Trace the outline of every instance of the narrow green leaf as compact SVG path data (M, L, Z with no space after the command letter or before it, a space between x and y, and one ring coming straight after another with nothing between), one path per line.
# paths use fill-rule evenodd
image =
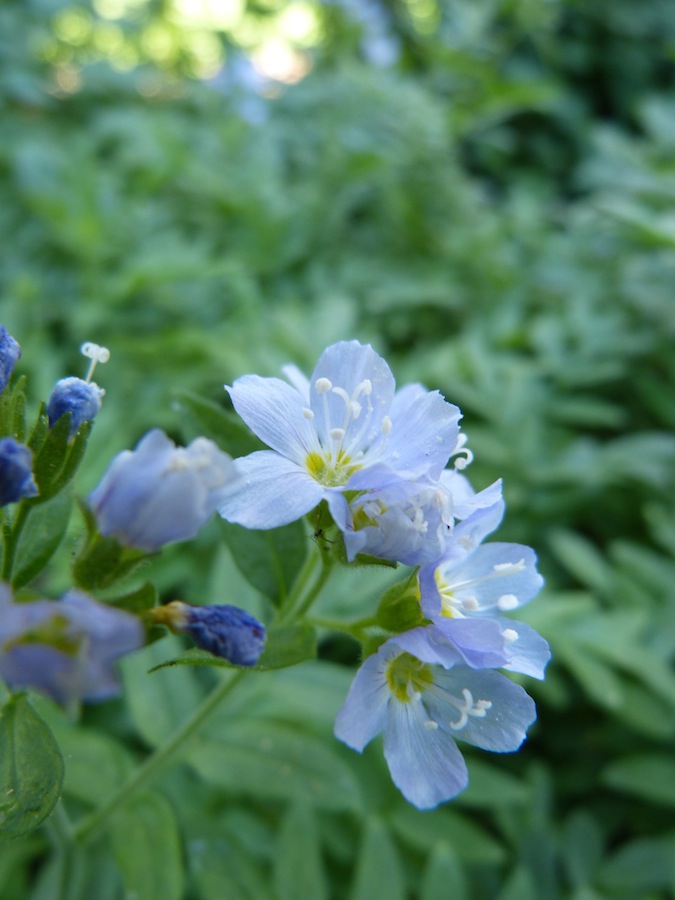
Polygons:
M312 900L328 900L328 889L322 864L316 818L311 808L302 803L291 806L283 819L277 840L274 868L274 883L279 900L298 900L298 898L312 898Z
M422 852L427 852L441 833L453 847L461 859L467 862L489 865L503 862L505 854L504 848L494 838L468 817L446 808L429 811L420 811L411 806L402 806L396 809L391 818L392 826L398 835L412 847Z
M302 521L297 521L283 527L261 531L255 531L222 521L222 532L230 550L236 566L252 586L276 603L283 601L287 595L305 559L307 552L307 539ZM236 597L227 601L236 603Z
M425 868L421 887L420 900L465 900L469 900L468 886L465 874L457 853L446 840L438 840L433 846Z
M113 850L124 882L125 896L143 900L180 900L183 896L183 872L181 843L177 824L173 810L168 801L161 794L146 792L127 805L114 816L111 831Z
M237 718L228 721L228 733L225 739L216 740L205 737L189 748L186 759L203 778L235 794L269 799L292 800L301 795L315 807L336 810L353 810L361 807L360 789L350 767L341 757L337 747L294 725L289 725L267 720L244 719ZM224 730L222 726L218 729L221 736Z
M257 860L252 859L239 846L235 846L221 838L207 838L189 843L188 850L191 875L198 888L200 900L280 900L272 892Z
M358 856L355 876L349 900L371 900L375 897L385 897L389 900L405 900L407 895L403 872L399 859L399 852L391 835L383 821L378 818L372 817L366 820L364 833Z
M155 606L157 599L157 589L152 583L146 582L141 587L130 592L116 597L106 599L106 604L138 614L142 613Z
M12 697L0 711L0 837L20 837L36 829L52 811L60 795L64 772L63 759L50 729L31 707L23 693Z
M521 781L512 775L481 759L468 759L469 777L469 786L457 798L456 803L461 806L493 809L498 806L521 805L527 801L529 792L527 786Z
M623 758L609 765L602 773L602 780L606 785L649 801L668 806L675 806L675 760L671 755L649 754L640 754Z
M32 507L18 541L15 557L14 569L11 583L15 589L27 584L43 570L60 545L66 533L72 508L72 498L69 492L63 491L46 502Z

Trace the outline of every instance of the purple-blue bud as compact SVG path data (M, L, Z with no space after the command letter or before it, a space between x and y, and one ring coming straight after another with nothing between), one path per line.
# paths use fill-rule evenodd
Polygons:
M15 366L21 355L21 349L19 344L8 332L4 325L0 325L0 393L5 389Z
M263 651L266 639L266 628L252 616L239 607L227 605L192 606L179 601L173 601L168 604L151 611L151 618L158 622L166 625L176 632L188 634L197 646L236 665L245 666L255 665Z
M8 585L0 583L0 676L14 688L33 688L53 698L56 702L66 705L76 700L101 701L119 693L121 688L113 665L120 657L140 647L144 640L144 630L139 619L131 613L99 603L80 591L70 591L59 601L43 600L21 603L14 602Z
M39 493L33 477L32 466L32 453L29 447L16 441L12 436L0 440L0 507L24 498L34 497Z
M47 402L47 411L50 427L54 426L55 422L67 413L71 414L70 432L71 436L77 432L83 423L92 420L101 408L101 399L104 392L94 383L72 376L58 380L54 387Z

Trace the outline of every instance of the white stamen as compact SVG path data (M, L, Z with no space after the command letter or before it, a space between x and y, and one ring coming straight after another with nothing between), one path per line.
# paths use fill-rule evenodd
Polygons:
M325 377L319 377L315 382L315 388L318 394L322 394L326 393L331 390L333 386L331 381Z
M372 382L368 379L364 379L357 388L356 393L356 397L362 392L365 396L369 396L372 392Z
M343 440L345 435L345 429L341 428L333 428L329 431L330 437L334 440L339 442Z
M314 412L310 409L306 407L304 407L302 411L303 415L306 419L311 421L314 417Z
M518 639L518 633L514 629L508 628L502 632L503 639L508 643L512 643Z
M392 422L389 416L385 415L382 420L381 426L382 434L387 435L391 432L392 426Z
M108 348L96 344L92 342L86 342L81 345L80 351L83 355L91 360L90 365L85 380L89 384L97 364L105 364L110 358L110 352Z
M505 594L498 597L497 604L498 608L503 611L508 611L517 608L519 602L517 597L513 594Z
M462 602L462 606L467 610L473 611L479 609L479 602L475 596L467 596Z
M361 404L356 400L352 400L350 405L352 416L355 420L360 416L362 409Z
M515 563L507 562L494 564L493 567L494 571L502 575L509 574L516 574L526 569L526 564L524 558Z
M472 694L466 687L462 691L464 702L462 703L454 697L453 702L460 714L460 718L455 722L448 722L449 726L455 730L460 730L467 724L469 716L480 718L484 718L487 712L492 706L492 702L487 700L479 700L474 703Z
M424 722L424 728L428 731L436 731L439 726L437 722L433 720L429 719Z
M472 451L465 447L468 438L466 434L461 433L451 455L456 457L453 462L454 469L463 470L473 461L474 455ZM459 456L455 456L458 454L465 454Z

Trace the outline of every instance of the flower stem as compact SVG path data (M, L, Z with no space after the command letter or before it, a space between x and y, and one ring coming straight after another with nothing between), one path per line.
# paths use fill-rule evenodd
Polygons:
M293 588L279 611L278 618L278 623L285 623L294 621L302 616L314 601L327 581L333 567L333 560L319 548L315 547L310 552L294 583Z
M2 566L2 570L0 577L3 581L11 582L11 577L15 558L16 550L21 532L26 522L32 506L23 500L18 506L14 520L10 527L7 519L3 525L3 532L4 550Z
M165 744L155 750L136 770L124 785L108 801L78 822L73 830L74 838L82 843L91 839L104 828L113 814L129 800L167 765L172 762L179 751L183 749L188 740L211 715L230 692L242 679L247 672L239 671L233 677L218 684L204 699L189 718L178 728Z

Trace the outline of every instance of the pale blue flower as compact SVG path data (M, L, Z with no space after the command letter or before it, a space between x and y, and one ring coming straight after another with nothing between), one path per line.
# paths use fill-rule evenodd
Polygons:
M123 451L114 458L99 485L89 496L89 502L102 535L115 538L125 545L152 553L167 543L192 539L222 504L239 477L232 459L211 441L200 436L185 448L176 446L163 431L156 429L146 434L134 451Z
M176 632L187 634L198 647L239 666L252 666L256 664L264 649L266 638L266 628L252 616L242 609L231 605L215 605L193 606L177 600L151 610L150 615L154 621L166 625Z
M74 376L60 379L55 385L48 399L47 410L50 428L64 415L70 414L70 432L71 436L77 433L83 423L94 419L101 407L101 401L104 391L95 384Z
M454 796L466 787L468 780L467 768L456 743L458 739L490 751L509 752L517 750L536 716L534 703L523 689L492 668L476 668L462 660L472 657L449 643L445 645L433 628L420 628L388 640L359 669L335 724L335 736L359 752L378 734L383 733L384 753L394 782L409 802L422 809L432 808Z
M485 527L490 529L503 513L500 480L478 494L471 490L464 476L445 469L438 481L396 481L381 488L361 493L349 502L341 495L333 499L330 511L343 534L348 561L353 561L358 553L416 566L435 562L450 555L462 555ZM464 520L461 526L456 525L456 520Z
M479 546L458 560L446 559L438 563L421 567L418 575L422 610L425 615L451 639L461 621L489 620L496 623L508 640L508 661L503 667L539 678L543 678L544 668L550 657L548 643L530 626L504 616L528 602L538 593L544 582L536 567L536 555L530 547L511 543L490 542Z
M264 378L254 375L242 376L228 389L235 409L255 434L272 449L252 453L237 462L243 477L241 488L230 495L219 510L224 518L251 528L266 529L286 524L308 513L324 499L331 505L345 491L379 488L399 479L437 479L457 445L460 411L437 392L429 392L417 384L396 393L394 379L387 363L369 346L353 341L336 343L325 350L308 381L293 366L286 369L291 384L276 378Z
M39 492L34 480L32 468L32 453L29 447L17 441L11 436L0 440L0 507L24 498L35 497Z
M8 383L14 368L21 355L21 349L19 344L9 333L4 325L0 325L0 393L4 390Z
M118 694L120 688L114 665L117 659L141 646L144 640L144 630L138 618L128 612L104 605L77 591L68 592L60 601L38 600L22 603L15 602L7 585L0 583L0 676L13 688L34 688L64 705L77 700L100 701Z

